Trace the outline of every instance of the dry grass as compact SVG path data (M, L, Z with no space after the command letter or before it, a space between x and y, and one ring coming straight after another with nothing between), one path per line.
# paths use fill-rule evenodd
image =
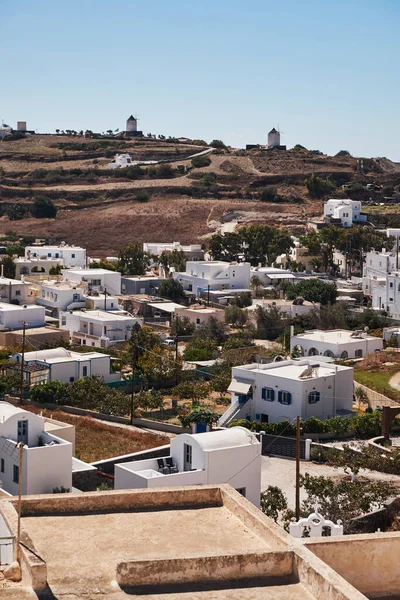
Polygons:
M24 406L25 409L33 412L38 413L42 410L43 416L48 417L52 416L55 419L75 426L76 438L76 447L75 454L77 458L89 463L117 456L141 451L155 447L161 446L169 443L169 438L165 436L151 433L138 431L120 427L111 426L89 417L81 417L68 414L61 411L51 411L44 409L39 409L29 406Z

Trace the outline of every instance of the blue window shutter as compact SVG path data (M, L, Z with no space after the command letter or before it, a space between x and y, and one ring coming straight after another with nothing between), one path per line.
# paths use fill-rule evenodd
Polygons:
M260 414L256 414L256 420L260 420Z
M292 394L288 392L287 393L287 404L291 404L291 402Z
M318 392L320 391L316 392L316 402L320 401L320 392Z
M263 400L266 400L266 388L262 388L261 395Z
M282 391L279 391L278 394L278 402L282 403Z
M270 394L270 400L273 401L274 401L275 397L275 390L271 389Z

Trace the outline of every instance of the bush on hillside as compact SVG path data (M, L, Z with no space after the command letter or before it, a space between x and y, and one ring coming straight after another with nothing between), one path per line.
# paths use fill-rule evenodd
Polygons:
M44 197L40 196L36 197L32 206L30 210L31 214L34 218L55 218L57 214L57 208L52 200Z
M203 156L199 156L193 157L191 162L193 167L196 168L203 168L209 166L211 163L211 159L206 155L201 155Z

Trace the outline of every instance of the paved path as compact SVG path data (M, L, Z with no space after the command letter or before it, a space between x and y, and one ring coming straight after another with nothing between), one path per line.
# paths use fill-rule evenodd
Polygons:
M295 504L295 460L286 459L274 457L262 457L261 489L264 490L270 485L278 486L287 495L289 508L294 508ZM332 476L345 473L343 468L315 464L311 462L302 461L300 467L301 474L308 473L315 476ZM400 476L392 475L365 470L361 470L359 474L367 476L371 479L386 481L392 481L400 485ZM306 497L305 491L302 488L300 492L301 501Z

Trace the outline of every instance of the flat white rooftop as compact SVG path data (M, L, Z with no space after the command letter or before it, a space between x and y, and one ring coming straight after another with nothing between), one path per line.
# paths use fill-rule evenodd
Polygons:
M354 331L348 330L332 330L326 331L320 330L316 330L293 336L298 340L302 339L305 340L334 344L352 343L356 344L363 340L375 340L380 339L373 336L363 333L357 336L356 336Z
M29 283L25 282L20 280L3 277L0 276L0 287L1 285L14 286L12 285L18 286L25 285L29 285Z
M5 303L0 303L0 312L16 312L21 311L19 312L31 311L39 309L44 307L40 307L37 305L17 305Z
M64 272L68 274L68 273L82 275L82 276L97 275L114 274L112 273L118 274L118 272L106 269L98 268L89 269L79 268L75 268L71 269L63 269Z
M298 364L285 365L275 368L265 369L259 368L256 364L254 369L248 370L248 373L254 372L255 373L263 373L272 377L283 378L292 380L307 381L311 379L317 379L332 376L335 374L335 368L319 364L317 360L314 365L318 365L314 372L313 376L302 378L300 376L308 367L311 363L307 365L303 364L302 365Z
M123 314L118 314L114 312L99 310L95 310L91 311L74 311L73 314L78 315L81 319L85 320L96 321L108 322L113 321L119 321L124 322L131 321L136 318L134 317Z

